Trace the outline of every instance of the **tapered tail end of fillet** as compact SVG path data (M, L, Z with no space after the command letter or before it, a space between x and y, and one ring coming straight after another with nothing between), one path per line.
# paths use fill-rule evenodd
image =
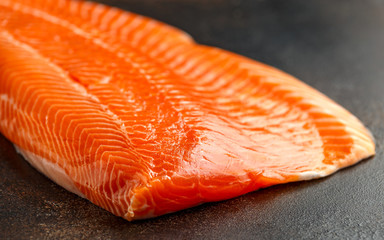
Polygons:
M375 139L373 135L370 130L364 128L364 131L360 132L362 135L352 135L354 141L353 145L351 149L351 153L343 158L336 160L332 164L326 163L321 164L316 170L311 171L303 172L299 174L299 181L305 180L309 180L321 178L328 176L340 170L354 165L360 162L370 158L374 157L376 153L376 148Z

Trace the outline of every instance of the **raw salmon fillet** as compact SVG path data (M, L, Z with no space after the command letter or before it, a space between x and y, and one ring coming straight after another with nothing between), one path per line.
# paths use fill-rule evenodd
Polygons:
M70 0L0 0L0 129L2 134L10 140L29 163L58 184L116 215L129 220L153 217L187 208L206 202L228 199L262 188L277 184L323 177L375 154L373 137L357 118L325 96L291 76L274 68L223 50L196 44L188 35L175 28L145 17L95 3Z

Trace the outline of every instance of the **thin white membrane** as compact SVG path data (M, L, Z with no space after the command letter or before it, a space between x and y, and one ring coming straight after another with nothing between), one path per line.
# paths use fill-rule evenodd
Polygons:
M339 169L335 166L333 165L324 165L325 169L323 170L321 170L307 171L296 174L298 175L300 181L309 180L320 178L327 176L338 170Z
M76 194L81 197L86 198L85 195L80 192L73 181L65 172L65 170L58 165L51 162L46 159L31 152L23 149L14 144L16 151L20 154L35 168L53 181L67 190L71 192Z

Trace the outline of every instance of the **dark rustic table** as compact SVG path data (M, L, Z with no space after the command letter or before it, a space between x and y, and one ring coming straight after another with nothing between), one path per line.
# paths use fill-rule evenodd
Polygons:
M121 1L100 1L155 18L176 26L188 32L200 43L216 46L239 53L277 67L296 76L321 91L347 108L372 130L377 142L377 155L356 165L324 179L276 186L249 194L232 200L208 204L154 219L130 223L61 188L36 171L17 154L10 143L0 134L0 239L59 239L85 238L90 239L207 239L348 239L382 239L384 235L384 160L383 153L384 121L384 0L321 0L316 1L302 0L213 0L209 1L199 0L139 0Z

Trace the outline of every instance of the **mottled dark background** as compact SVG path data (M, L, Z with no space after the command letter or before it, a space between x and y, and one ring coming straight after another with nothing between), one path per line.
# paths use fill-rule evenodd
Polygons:
M219 0L206 1L202 0L148 0L112 1L99 1L152 17L178 27L188 32L200 43L216 46L239 53L277 67L296 76L324 93L344 106L357 116L372 130L377 142L377 156L321 180L282 185L255 192L229 201L208 204L154 219L130 223L107 212L56 185L29 166L15 151L10 143L0 135L0 239L72 239L76 238L99 239L231 239L348 239L382 239L384 235L384 159L383 155L384 119L384 0L233 0L229 1Z

